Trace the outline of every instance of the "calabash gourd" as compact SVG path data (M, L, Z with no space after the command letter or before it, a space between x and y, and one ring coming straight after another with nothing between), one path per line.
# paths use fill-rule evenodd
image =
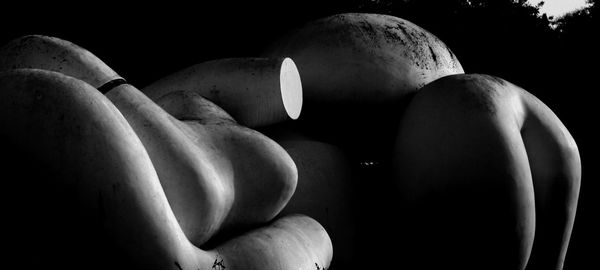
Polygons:
M343 13L315 20L286 33L266 48L262 55L266 57L289 57L294 60L302 77L302 84L304 96L303 114L298 123L308 135L338 145L343 144L345 149L352 149L360 156L381 158L383 154L387 155L389 147L395 137L395 127L399 121L398 116L399 107L404 107L412 95L426 84L440 77L464 72L462 67L456 56L440 39L424 29L406 20L389 15L362 13Z
M581 178L581 163L576 143L558 117L541 101L523 89L502 79L487 75L469 74L449 76L439 79L424 87L415 97L403 117L395 146L394 169L397 191L402 199L398 204L405 206L398 211L406 220L402 238L406 244L405 252L407 260L424 267L459 267L463 269L524 269L527 265L541 269L562 269L574 221Z
M295 165L287 153L276 143L259 133L240 126L226 113L209 102L195 102L201 104L193 115L187 115L180 121L165 111L130 84L121 84L107 91L106 96L113 102L128 121L142 141L150 156L175 214L186 235L198 246L202 245L220 230L238 229L269 221L282 209L293 193L298 178ZM73 77L84 79L92 76L91 83L101 80L93 78L107 78L120 79L114 71L88 51L70 42L51 37L39 36L25 36L4 47L3 54L11 57L4 62L7 67L31 67L40 66L66 72ZM181 104L189 102L183 98L173 99ZM215 124L201 120L216 117ZM82 58L86 61L70 61ZM11 44L23 44L18 47ZM93 72L99 72L95 77Z
M182 204L204 201L211 206L219 205L208 200L215 198L220 201L224 195L228 207L207 210L223 215L223 211L236 214L228 216L230 222L256 226L271 220L287 202L295 186L295 166L283 149L257 132L240 127L219 108L199 97L192 100L205 106L204 116L221 126L216 128L227 140L221 143L205 142L195 138L213 131L210 127L203 127L201 119L193 119L189 127L169 115L131 86L121 85L115 89L125 89L112 92L117 101L113 103L88 84L54 72L35 70L6 71L2 82L3 108L5 122L8 112L16 111L16 119L25 120L21 123L8 119L9 138L29 138L23 129L11 128L10 124L25 127L39 125L42 132L27 130L40 136L27 140L24 144L45 138L44 133L63 128L59 133L71 132L80 137L81 122L96 124L96 117L115 124L114 130L91 129L95 145L116 145L102 150L77 141L67 144L60 138L48 146L32 147L47 160L67 165L57 165L59 171L71 174L66 168L72 168L79 174L70 180L79 181L81 177L92 179L82 183L83 193L77 194L91 200L84 208L93 211L108 206L93 204L99 202L86 194L97 185L108 190L123 181L129 186L119 196L104 198L115 215L108 218L112 224L109 230L110 234L133 260L137 267L163 269L170 268L210 269L215 261L245 269L280 269L283 265L309 268L316 264L327 268L331 257L331 241L319 223L305 216L285 217L268 226L242 235L217 246L211 251L202 251L198 247L220 228L219 224L202 228L192 223L192 231L198 229L197 239L182 220L190 217L174 214L177 202L173 197L197 196ZM144 110L156 118L128 114L131 119L141 119L158 133L167 134L174 146L167 150L177 153L176 158L186 161L184 146L197 149L210 143L208 152L192 153L184 166L193 177L203 173L211 177L219 173L229 177L234 169L244 169L244 165L222 159L214 163L198 161L197 157L218 157L223 149L231 151L234 147L223 147L227 142L251 151L254 145L262 150L254 158L276 175L267 179L271 193L246 185L220 179L201 180L173 183L181 178L165 180L153 169L168 161L152 157L152 147L162 147L144 141L140 141L140 137L150 135L131 128L142 122L126 121L122 114L128 110ZM88 70L112 70L107 67L96 69L95 65L104 65L101 61L70 62L60 58L58 63L42 65L57 70L68 70L71 76L85 78ZM54 98L45 106L60 112L59 120L42 114L31 115L32 104L19 105L20 101L39 97L38 87L47 87L46 93ZM35 57L8 57L5 68L34 67L39 63L53 62L54 51L51 46L47 54L34 50ZM27 37L39 41L38 45L50 40L52 44L70 44L59 39L40 36ZM79 97L75 107L61 106L57 99L69 103L71 94ZM67 45L66 54L78 55L83 48ZM77 120L65 126L64 115L77 114ZM93 175L96 169L107 175L98 178L111 178L113 182L104 182ZM51 153L66 153L67 161L56 158ZM86 106L100 102L104 109L91 109ZM261 156L269 146L276 156ZM113 71L97 77L119 78ZM118 153L125 151L127 155L122 158L111 156L112 151ZM208 189L189 191L185 184ZM11 55L10 45L3 48L3 55ZM190 204L178 206L186 211L195 207ZM250 221L255 213L262 216L258 222ZM230 157L239 158L246 152L235 152ZM250 175L262 174L255 165ZM168 184L176 189L169 198ZM90 79L95 85L106 84L99 80ZM249 207L249 214L235 208ZM161 130L165 125L174 130ZM121 111L113 106L121 103ZM252 192L259 192L259 198L253 196ZM253 190L241 191L244 186ZM100 166L88 170L86 166ZM233 201L234 190L238 199ZM64 68L74 64L79 67ZM97 158L92 162L85 158ZM210 185L218 187L210 191ZM51 84L59 80L58 86ZM276 201L269 201L269 195ZM64 125L54 125L58 121ZM210 192L223 192L216 195ZM219 222L226 220L221 216ZM284 246L278 243L289 243Z
M333 145L317 141L287 129L267 134L276 141L288 152L298 168L298 184L293 196L280 214L301 213L310 216L324 226L331 238L336 248L334 258L332 262L332 268L348 268L356 265L358 253L363 247L359 241L359 232L358 222L365 217L358 210L358 205L362 203L359 199L362 192L354 189L357 185L351 162L344 151Z
M169 75L143 88L142 91L150 98L155 101L173 91L187 90L195 92L210 100L228 112L241 124L252 128L274 124L291 119L298 119L302 108L303 97L300 76L292 59L288 58L229 58L227 59L218 59L197 64Z

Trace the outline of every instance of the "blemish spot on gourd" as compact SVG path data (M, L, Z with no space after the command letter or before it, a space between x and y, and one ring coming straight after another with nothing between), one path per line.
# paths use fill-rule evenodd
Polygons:
M378 45L377 38L377 32L371 23L365 20L363 20L359 22L359 23L362 30L368 38L374 45Z
M428 45L432 58L436 64L437 66L438 62L437 57L435 52L431 46L430 44L429 47Z
M398 22L397 27L397 29L401 30L401 31L404 35L406 38L410 39L411 37L409 33L407 31L404 25L400 22Z
M212 269L221 270L226 269L223 258L221 256L220 261L219 258L220 256L217 254L213 263L212 267L211 267Z
M396 29L400 29L402 27L399 23L396 27L389 25L385 25L385 28L383 32L387 42L390 43L399 43L403 46L406 46L406 41L398 35Z

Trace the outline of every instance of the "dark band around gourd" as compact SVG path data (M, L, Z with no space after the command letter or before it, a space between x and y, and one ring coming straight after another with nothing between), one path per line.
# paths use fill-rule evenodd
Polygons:
M125 79L121 78L117 78L107 82L104 84L97 88L101 93L105 94L114 88L121 85L126 84L127 84L127 81Z

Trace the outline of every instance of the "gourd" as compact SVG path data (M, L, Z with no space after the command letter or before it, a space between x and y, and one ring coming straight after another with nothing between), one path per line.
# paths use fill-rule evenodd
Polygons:
M193 92L173 92L154 103L141 92L129 85L121 85L105 94L124 115L143 142L151 157L178 219L186 234L194 244L200 246L221 230L239 230L266 223L275 217L286 204L294 192L297 181L297 170L293 161L285 151L276 143L258 132L239 125L225 112L212 103Z
M88 83L96 88L100 88L104 85L120 78L120 76L90 52L73 43L53 37L38 35L27 35L11 40L0 49L0 71L22 68L29 68L49 70L71 75L76 75L75 77Z
M464 269L524 269L526 265L550 269L561 269L563 264L575 216L581 178L581 163L576 143L558 117L541 101L523 89L502 79L487 75L470 74L448 76L434 81L418 92L403 117L394 149L395 153L393 164L397 191L400 196L398 213L405 217L406 227L402 230L406 244L406 257L427 268L443 265L450 268L454 266Z
M296 185L297 175L295 165L287 153L276 143L259 133L238 125L227 113L198 96L193 96L188 100L174 93L169 103L177 102L172 108L183 105L194 109L191 114L177 114L179 119L175 118L130 84L121 84L107 90L106 95L126 118L143 143L151 158L175 214L186 235L198 246L202 245L220 230L234 230L269 221L282 209L292 195ZM114 71L88 51L67 41L45 36L26 36L11 42L3 51L6 56L5 66L18 67L41 67L52 68L56 71L69 71L68 75L88 80L92 83L102 81L95 78L112 78L111 81L122 80ZM96 77L89 75L95 71L99 72ZM70 59L83 59L86 61L74 61Z
M298 123L308 135L335 144L341 144L363 156L379 155L387 150L394 139L395 127L398 121L398 112L422 86L436 79L447 75L463 73L463 69L457 58L443 42L423 28L403 19L387 15L359 13L343 13L315 20L286 33L267 48L262 55L266 57L289 57L293 59L302 77L302 84L304 96L303 114Z
M364 217L363 213L358 210L363 203L359 198L363 196L362 190L356 190L357 182L351 162L344 151L338 147L312 139L290 128L282 127L273 127L265 133L283 147L290 155L298 169L298 183L294 194L280 214L301 213L310 216L323 225L336 247L335 255L331 266L335 268L349 268L355 266L358 259L359 253L363 254L360 238L361 234L359 223Z
M204 99L191 99L202 105L204 119L191 119L180 121L171 116L130 85L118 85L110 95L116 99L113 103L90 85L74 78L93 70L112 70L108 67L96 69L95 65L104 65L99 59L83 62L60 61L66 59L78 59L81 48L67 45L66 53L72 55L47 66L59 70L69 70L72 77L49 71L33 70L5 71L1 83L3 125L9 133L3 134L23 145L33 142L33 153L40 153L42 160L60 163L54 168L67 175L76 174L70 178L84 190L76 193L85 199L84 209L91 212L110 211L108 233L139 268L171 269L210 269L216 260L235 269L279 269L283 267L327 267L331 258L331 242L320 224L305 216L282 217L269 226L246 232L249 226L263 225L270 221L286 203L294 190L296 178L295 166L287 154L275 143L256 132L239 126L222 110ZM3 48L5 68L34 67L39 63L52 62L56 51L51 45L46 54L37 52L33 58L23 57L27 53L12 54L10 45ZM217 223L203 227L181 212L174 213L174 209L194 210L198 202L208 204L206 211L221 215ZM252 158L264 165L265 170L256 170L243 174L246 164L238 162L248 152L232 152L236 145L247 151L260 149ZM199 249L211 236L222 228L239 230L227 237L228 241L213 243L210 252ZM231 178L234 173L248 178L264 176L269 183L266 189L261 190ZM45 107L59 112L46 117L34 102L39 97L39 87L52 99L43 99ZM68 42L53 38L35 36L26 38L43 45L48 41L62 50ZM106 192L119 190L123 193L97 200L96 186ZM155 153L165 150L179 153L174 156L175 160L161 159ZM46 137L44 132L66 134L65 138L58 137L44 144ZM154 135L165 135L169 137L152 137L150 132L138 129L144 124L155 131ZM91 138L92 142L69 141L70 136ZM178 173L190 177L186 180L176 176L166 179L165 175ZM189 201L176 201L179 196L195 196ZM222 138L210 138L210 132L221 132ZM201 125L202 121L217 122L215 127ZM113 71L97 77L118 77ZM141 110L148 114L143 116L132 114ZM64 116L77 118L65 123ZM203 174L208 175L207 179L193 178ZM187 189L186 185L197 186L196 190ZM92 83L101 84L101 80L90 79ZM230 204L219 209L221 201ZM77 96L77 101L73 103L71 96ZM121 185L128 186L124 189L114 188ZM201 159L209 156L218 160ZM64 68L75 64L79 67ZM115 123L105 128L106 123ZM40 130L28 128L38 126Z
M142 91L150 98L155 101L171 92L183 90L195 92L210 100L231 114L240 124L252 128L270 125L285 121L289 119L298 119L302 108L303 96L300 76L292 59L288 58L230 58L226 59L218 59L197 64L164 77L143 88Z

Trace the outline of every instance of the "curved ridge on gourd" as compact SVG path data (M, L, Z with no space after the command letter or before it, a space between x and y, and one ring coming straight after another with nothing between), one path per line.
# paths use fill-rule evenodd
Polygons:
M400 99L432 81L443 76L464 72L459 60L442 41L426 30L406 20L389 15L361 13L343 13L312 21L288 33L268 47L262 54L269 57L291 57L295 62L302 76L306 102L330 101L372 103L383 103Z
M220 231L237 230L265 223L274 218L285 205L293 193L297 179L297 171L292 159L278 144L261 134L238 125L230 118L216 126L198 124L197 119L176 119L134 87L127 84L120 84L109 90L106 95L127 119L148 152L174 212L187 237L199 247ZM23 37L10 43L15 45L25 38L30 49L7 45L3 47L2 55L16 55L3 61L5 68L33 67L37 66L49 68L64 72L70 76L95 82L102 78L122 79L104 63L88 51L69 42L55 38L35 35ZM193 117L207 117L220 110L220 115L228 115L218 107L210 105L208 110ZM57 56L57 51L69 60L83 54L86 61L65 61ZM183 105L188 102L211 103L195 98L191 100L173 99Z
M84 234L70 237L86 237L86 234L97 233L111 239L119 250L123 251L136 269L193 269L208 270L220 266L224 269L290 269L295 268L312 269L315 264L328 268L332 255L332 246L327 234L318 222L306 216L292 215L279 218L263 227L249 231L226 241L209 250L203 250L193 245L184 234L171 208L145 147L122 114L109 100L90 85L80 80L56 72L33 69L19 69L0 73L0 135L33 155L58 173L57 178L17 179L30 182L34 188L43 181L50 181L60 189L75 193L69 195L76 199L73 203L79 205L81 213L69 213L82 218L90 217L101 222L98 232L86 227L81 229ZM36 262L36 252L50 253L65 257L63 250L35 249L26 251L27 265L42 265L48 267L47 262ZM84 266L72 263L90 264L87 268L94 268L93 261L63 260L58 261L65 265L49 265L64 268L80 268ZM113 269L120 269L122 261L114 261L120 265L108 265ZM46 243L58 248L69 243ZM62 221L38 220L39 224ZM31 232L16 230L17 235ZM93 250L85 247L68 247L87 250ZM97 258L91 255L93 259L108 260L112 258ZM41 205L48 202L36 201Z
M523 269L527 266L548 269L562 269L574 221L581 178L581 162L576 143L567 129L549 107L524 89L497 77L478 74L463 74L441 78L424 87L415 97L403 117L394 149L394 180L402 202L402 215L407 217L405 241L412 248L404 250L416 265L423 265L424 256L438 257L438 261L426 261L427 269L443 262L444 267L454 266L466 269Z
M31 68L49 70L60 72L64 74L77 74L76 77L88 83L97 88L113 80L121 77L94 55L88 51L69 41L53 37L38 35L27 35L12 40L0 48L0 70L7 70L21 68Z

